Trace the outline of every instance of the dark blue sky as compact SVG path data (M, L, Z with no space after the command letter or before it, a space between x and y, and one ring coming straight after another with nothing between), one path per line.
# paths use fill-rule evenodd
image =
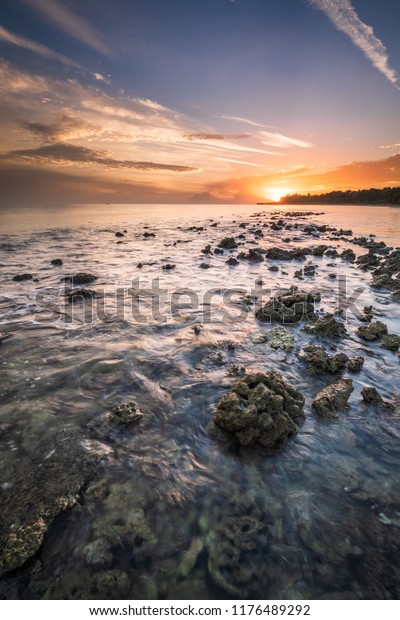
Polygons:
M312 192L325 184L308 178L310 173L318 176L355 160L381 160L395 156L400 149L399 97L400 49L398 44L399 2L394 0L237 0L88 0L2 0L0 42L3 77L10 87L2 86L2 125L6 165L38 167L92 177L106 167L105 159L116 161L115 169L108 165L111 183L124 172L123 181L176 197L180 187L189 194L210 195L220 199L245 199L242 186L229 194L229 179L250 177L274 177L265 183L295 189L305 186L305 173ZM45 146L51 148L51 141L73 147L61 157L60 150L33 152ZM160 168L141 168L131 163L140 161L160 164ZM299 178L289 180L295 169L303 170ZM34 124L48 125L47 131L34 130ZM278 178L282 169L290 175ZM89 151L94 151L91 170Z

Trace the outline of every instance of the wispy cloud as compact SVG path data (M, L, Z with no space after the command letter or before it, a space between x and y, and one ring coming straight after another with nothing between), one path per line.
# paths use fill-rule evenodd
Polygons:
M243 123L246 124L257 127L265 128L266 126L250 119L245 118L236 116L224 115L218 115L217 118L220 118L226 120L230 120Z
M24 121L19 124L21 128L28 131L34 136L46 142L55 142L60 141L64 142L73 139L84 139L88 141L126 142L132 140L132 136L128 134L115 131L108 130L103 127L85 121L70 115L62 115L59 119L52 123L44 123L33 121Z
M288 137L276 132L261 132L261 139L264 145L280 148L287 148L295 146L305 148L309 148L313 146L313 144L302 140Z
M240 139L246 139L252 136L249 134L225 134L211 133L202 132L196 133L184 136L190 140L215 140L220 141Z
M197 171L195 167L154 162L127 160L117 160L111 157L107 151L100 151L81 146L77 146L67 143L60 143L62 142L31 149L23 149L11 151L2 156L4 159L20 159L34 163L41 164L51 165L52 163L68 165L80 164L108 166L108 168L119 169L154 170L161 170L181 173Z
M380 71L394 86L400 90L400 86L398 85L399 77L394 69L390 68L389 61L388 52L381 40L376 37L372 27L362 21L349 0L309 0L310 4L314 7L324 12L339 30L345 33L370 61L372 65Z
M400 143L393 143L395 144L385 145L381 145L380 148L383 149L389 149L400 148Z
M14 33L1 26L0 27L0 41L34 52L36 54L49 59L58 61L66 65L77 68L81 68L80 65L62 54L54 51L44 45Z
M84 19L74 13L69 9L64 6L57 0L22 0L22 2L42 15L49 21L74 38L80 41L86 45L107 56L112 56L111 51L95 28Z

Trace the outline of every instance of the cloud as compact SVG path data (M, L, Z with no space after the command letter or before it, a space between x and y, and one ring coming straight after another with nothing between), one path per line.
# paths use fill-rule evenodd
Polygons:
M200 133L196 133L183 136L190 140L215 140L220 141L240 139L246 139L252 136L249 134L227 134L209 133L204 132Z
M400 148L400 143L394 143L396 144L386 145L382 145L378 148L384 149L387 149Z
M42 44L31 40L22 36L15 34L1 26L0 27L0 41L31 51L38 55L51 60L56 60L64 64L72 67L81 69L80 65L62 54L54 51Z
M231 120L251 125L252 126L264 128L266 126L257 122L241 117L226 115L220 115L216 117L219 118L226 120Z
M399 77L394 69L390 68L388 53L381 40L376 37L372 27L364 23L360 18L349 0L309 0L310 4L314 7L324 12L339 30L345 33L357 47L361 49L365 56L370 60L371 64L381 72L394 86L400 90L400 86L398 86Z
M22 0L28 7L40 13L47 20L59 27L63 31L86 45L107 56L112 56L111 51L102 39L93 26L64 6L57 0Z
M49 88L49 82L45 77L29 73L26 71L17 69L5 61L0 61L0 92L6 95L12 93L16 94L23 93L35 94L48 92Z
M60 142L31 149L22 149L11 151L2 156L3 158L20 159L42 165L60 164L68 165L81 164L106 166L111 169L161 170L181 173L197 171L194 167L145 161L119 160L113 159L107 151L100 151L81 146L77 146L67 143Z
M92 124L69 115L64 115L56 121L49 124L31 121L24 121L19 124L21 128L28 131L36 137L47 142L64 141L75 139L84 139L88 141L95 141L125 142L133 140L131 135L108 130L98 125Z
M285 136L276 132L273 133L269 132L261 132L262 140L263 144L270 146L281 148L288 148L294 146L305 148L309 148L313 146L311 143L301 140Z
M106 76L98 72L95 72L93 75L94 79L97 81L103 82L107 84L111 84L111 81L108 76Z

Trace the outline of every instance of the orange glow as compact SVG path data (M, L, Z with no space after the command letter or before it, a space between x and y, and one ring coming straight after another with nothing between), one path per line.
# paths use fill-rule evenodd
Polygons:
M292 192L288 187L269 187L265 189L265 194L266 198L271 200L275 202L279 202L282 197Z

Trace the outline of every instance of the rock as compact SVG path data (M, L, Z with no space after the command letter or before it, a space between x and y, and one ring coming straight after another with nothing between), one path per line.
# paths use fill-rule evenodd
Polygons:
M320 299L319 294L308 293L293 286L290 290L275 297L270 299L263 307L257 310L256 317L260 322L268 322L275 321L287 324L294 324L299 322L304 319L310 319L314 317L314 302Z
M222 255L224 254L224 250L220 248L215 248L214 253L216 255Z
M62 266L63 264L63 260L61 259L53 259L51 262L52 265L55 266Z
M218 247L224 249L229 249L227 250L233 249L237 249L238 245L233 237L225 237L218 245Z
M309 345L304 348L304 352L300 357L305 360L310 370L315 374L335 374L343 370L344 370L349 359L347 355L343 353L338 353L331 357L322 346L316 345Z
M304 267L303 272L305 276L311 276L315 275L316 269L317 268L313 265L308 265Z
M273 265L267 268L269 269L269 270L273 272L277 272L279 271L279 267L277 265Z
M71 302L81 301L84 299L89 299L97 298L98 294L95 290L86 288L81 288L77 289L74 289L66 293L66 297L68 302L73 303Z
M139 408L135 402L128 402L128 403L119 405L110 413L108 418L110 423L119 426L128 426L134 423L139 421L142 417L142 413Z
M384 336L387 335L388 331L387 327L383 322L377 321L363 325L358 328L356 332L359 337L364 340L369 342L378 340Z
M100 538L89 544L84 548L84 552L86 563L94 568L98 569L110 566L112 562L113 558L110 542L103 538Z
M382 347L394 352L397 352L399 348L400 344L400 338L398 335L394 334L387 334L382 337L381 341L381 345Z
M272 337L269 343L270 347L276 350L280 349L289 352L293 349L294 345L294 335L282 327L276 327L272 332Z
M242 376L246 371L245 367L241 365L235 364L233 364L233 365L229 367L227 374L228 376L237 377Z
M97 279L97 276L93 275L94 274L87 273L81 272L83 273L78 273L74 275L68 275L62 278L62 281L66 282L70 282L73 285L80 285L87 284L93 282Z
M234 257L230 257L226 262L229 266L235 266L239 265L239 261L235 258Z
M328 248L328 246L326 245L320 245L316 247L315 247L312 252L314 256L321 256L325 253Z
M312 407L317 415L325 419L336 419L338 411L343 411L351 394L354 391L352 379L341 379L339 382L329 385L317 394L312 403Z
M124 233L118 232L116 232L115 235L116 237L120 238L125 236Z
M291 260L291 255L289 251L277 247L273 247L273 248L268 249L265 254L266 259L277 260Z
M124 600L128 596L131 586L131 584L128 575L123 571L115 569L99 574L96 579L96 584L98 592L102 595L100 598L109 599L120 599Z
M167 263L168 264L162 265L162 269L167 271L175 269L176 265L175 264L171 264Z
M386 410L394 411L395 409L394 405L388 401L384 400L375 387L366 386L361 390L361 394L364 401L369 404L374 404L381 407L388 409Z
M197 537L192 540L189 548L183 555L177 571L178 576L182 578L186 578L190 574L194 567L197 561L199 555L203 549L204 545L203 539L201 537Z
M201 250L201 254L202 253L207 255L212 253L211 250L211 245L206 245L206 247L205 248Z
M263 262L264 260L263 256L261 255L259 251L252 249L250 249L248 253L242 252L238 255L238 258L241 259L247 260L254 263L259 262Z
M347 334L346 328L342 322L336 320L335 315L328 312L324 317L320 317L310 325L303 328L305 332L315 335L328 338L344 338Z
M17 282L21 282L31 280L33 279L33 276L31 274L27 273L22 273L24 274L17 274L17 275L13 277L13 281Z
M362 368L364 364L364 357L362 356L353 356L349 358L347 365L348 370L351 372L359 372Z
M350 262L354 262L356 259L356 255L353 250L349 249L345 249L340 255L343 260Z
M210 264L206 263L204 263L204 262L200 264L200 268L204 269L208 269L210 268Z
M288 437L298 432L300 423L303 416L304 398L302 394L284 381L280 373L271 371L265 374L261 373L247 376L233 387L231 391L222 398L215 409L214 421L217 426L228 433L232 433L241 445L251 445L257 443L266 448L282 447Z
M147 231L143 233L143 237L147 239L149 238L153 238L157 236L156 235L155 233L147 232Z

